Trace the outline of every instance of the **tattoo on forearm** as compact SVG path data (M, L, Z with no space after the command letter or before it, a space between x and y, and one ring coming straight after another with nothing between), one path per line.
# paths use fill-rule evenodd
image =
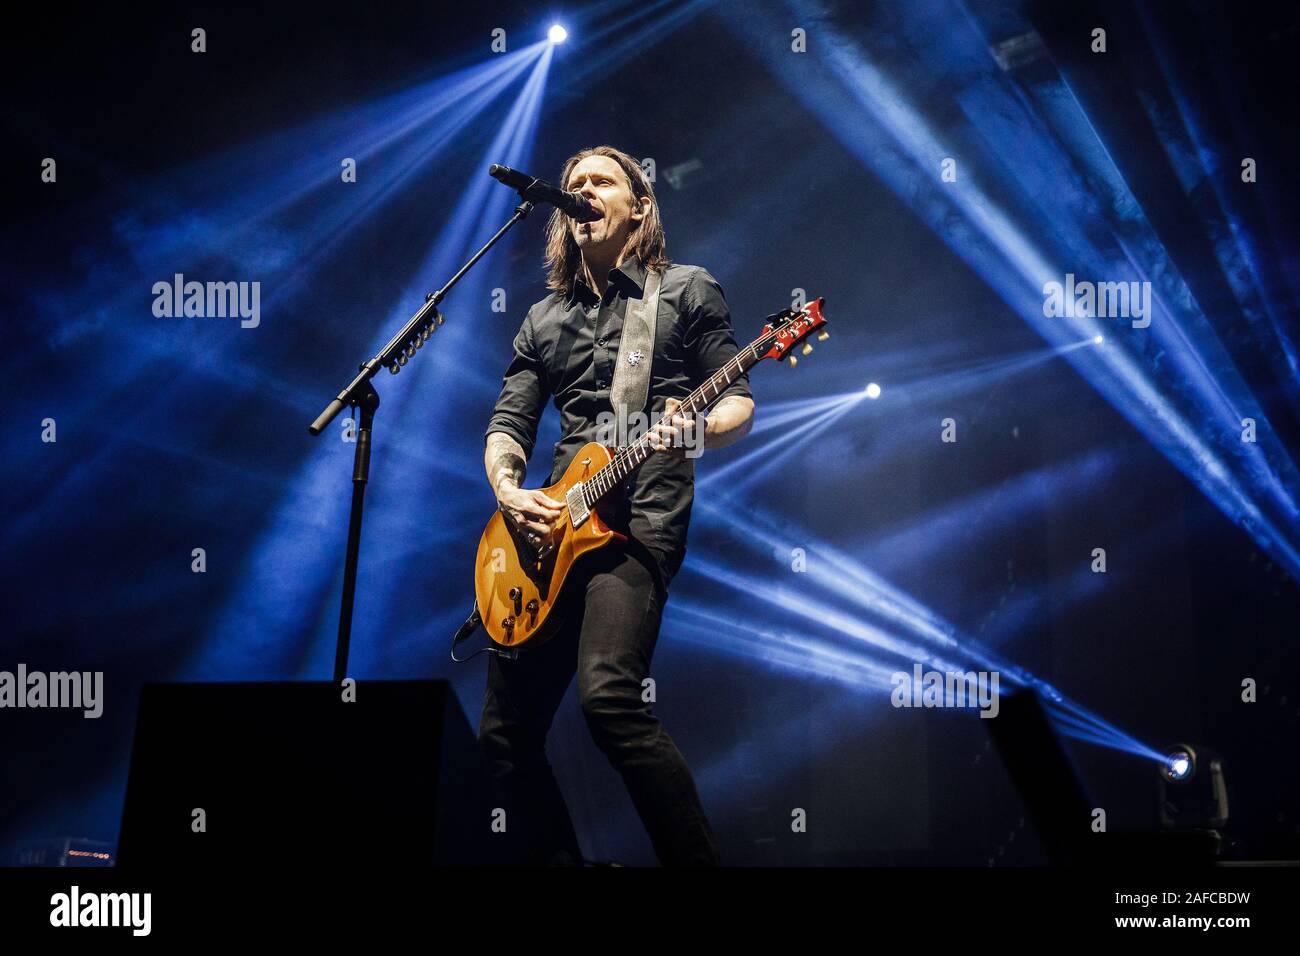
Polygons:
M704 436L708 447L723 447L745 436L752 426L752 400L733 395L725 397L715 405L709 417L714 421L712 429L705 428Z
M734 408L737 406L738 400L737 396L731 395L724 398L713 407L712 414L716 414L720 409Z
M488 477L494 493L499 493L502 481L508 478L513 480L516 486L521 486L526 472L526 462L522 448L517 441L502 433L493 433L488 439L485 457L485 464Z

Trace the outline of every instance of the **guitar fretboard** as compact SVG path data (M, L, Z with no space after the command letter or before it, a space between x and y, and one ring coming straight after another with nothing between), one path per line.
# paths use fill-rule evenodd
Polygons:
M683 400L677 411L685 415L697 415L710 407L733 381L756 364L771 345L778 332L773 330L761 336L735 356ZM647 433L621 450L584 485L583 496L588 508L593 508L602 497L618 486L654 451ZM657 422L664 420L662 414ZM697 427L704 428L701 421Z

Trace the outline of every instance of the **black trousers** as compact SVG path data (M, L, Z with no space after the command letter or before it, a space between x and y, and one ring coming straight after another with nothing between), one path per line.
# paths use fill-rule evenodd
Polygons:
M690 772L678 748L643 697L667 595L647 553L635 549L615 544L584 557L574 568L557 611L564 616L555 634L539 647L523 650L514 662L490 654L484 707L479 728L479 743L505 804L507 833L522 844L530 862L541 864L579 864L581 857L571 819L545 753L545 741L555 713L576 671L578 678L582 710L595 742L621 775L662 865L717 865L717 848Z

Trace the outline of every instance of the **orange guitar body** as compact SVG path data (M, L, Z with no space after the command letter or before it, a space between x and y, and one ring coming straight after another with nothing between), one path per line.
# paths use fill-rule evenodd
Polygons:
M542 542L540 548L531 545L523 532L514 530L500 510L493 514L481 538L476 558L475 583L477 606L486 632L496 644L512 647L546 640L559 622L551 617L570 569L581 556L617 540L625 540L625 536L609 528L595 509L575 529L567 505L555 525L551 540ZM598 443L589 443L578 452L558 482L541 490L563 504L570 490L588 479L612 460L611 450Z

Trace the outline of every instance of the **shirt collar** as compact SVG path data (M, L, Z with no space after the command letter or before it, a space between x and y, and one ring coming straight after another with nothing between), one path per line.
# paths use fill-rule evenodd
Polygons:
M628 258L619 266L608 272L608 281L610 285L623 292L626 297L640 299L643 293L646 273L638 257L634 255ZM597 293L589 287L580 273L575 276L568 297L570 302L576 301L580 295L579 286L590 298L598 298Z

